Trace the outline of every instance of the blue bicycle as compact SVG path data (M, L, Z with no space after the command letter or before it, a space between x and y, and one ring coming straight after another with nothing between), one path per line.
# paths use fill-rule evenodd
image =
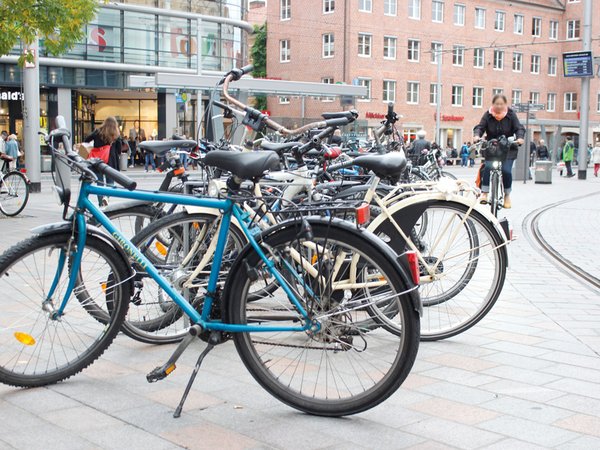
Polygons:
M161 380L175 369L177 359L194 339L207 341L174 416L178 415L205 355L217 345L231 339L248 370L267 391L289 406L316 415L335 416L354 414L376 406L397 390L411 370L419 344L419 296L408 270L390 248L373 235L339 219L302 217L287 220L257 236L249 229L237 197L213 198L134 190L137 183L98 160L85 161L70 150L67 129L53 130L48 142L63 141L66 152L54 150L56 166L61 164L80 174L81 185L74 208L69 207L71 195L57 171L57 191L66 221L34 229L34 236L12 247L0 257L0 292L4 293L0 323L0 382L16 386L41 386L64 380L86 368L106 350L122 327L140 272L153 281L184 313L193 325L167 362L146 375L149 382ZM198 288L195 295L202 295L202 302L190 302L176 286L173 272L167 277L115 227L89 197L94 195L210 208L221 211L220 225L214 238L218 240L207 284ZM280 164L278 155L270 151L237 154L216 150L206 155L205 163L231 173L228 183L232 191L244 180L254 181ZM226 280L223 284L224 258L233 217L238 221L248 243L226 267ZM265 275L276 282L278 288L258 297L254 288ZM96 172L112 177L121 187L96 186ZM89 215L104 228L105 232L86 223Z

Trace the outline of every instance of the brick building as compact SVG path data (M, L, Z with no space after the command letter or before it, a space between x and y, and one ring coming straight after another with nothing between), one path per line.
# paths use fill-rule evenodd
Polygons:
M578 132L580 80L563 78L562 52L581 50L582 18L583 4L579 1L538 0L534 1L446 0L269 0L267 7L268 41L268 76L290 80L359 83L369 87L369 96L352 104L361 114L361 126L365 130L378 124L387 102L392 101L403 118L401 126L407 138L412 138L418 129L425 128L431 138L434 134L437 96L437 57L442 51L441 141L444 145L456 147L471 137L471 130L490 103L494 93L503 92L512 104L530 101L547 104L547 111L537 113L532 129L538 139L541 131L550 142L555 135ZM340 109L340 100L293 97L271 97L268 102L272 116L297 120L316 117L323 111ZM600 82L591 80L591 133L600 137ZM595 29L599 24L599 17L595 17Z

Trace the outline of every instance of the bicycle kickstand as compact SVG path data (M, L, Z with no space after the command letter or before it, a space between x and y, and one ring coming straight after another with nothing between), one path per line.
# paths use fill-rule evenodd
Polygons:
M193 370L189 380L187 384L182 397L173 415L174 418L180 418L183 407L202 363L207 354L219 343L219 338L218 333L211 333L208 342L207 346L202 352L199 356L196 364Z

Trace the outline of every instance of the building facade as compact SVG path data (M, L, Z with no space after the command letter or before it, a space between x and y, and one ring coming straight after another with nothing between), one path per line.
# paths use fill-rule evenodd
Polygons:
M547 110L535 113L532 129L536 138L558 139L564 133L578 134L578 128L566 126L576 123L579 117L580 80L563 78L562 53L581 49L583 3L579 1L540 0L511 2L491 0L271 0L268 4L268 77L364 85L369 93L365 98L357 99L352 106L359 110L363 128L367 130L380 123L388 102L394 102L396 111L402 115L401 128L409 141L423 127L434 140L438 97L441 101L441 145L457 148L472 137L472 129L489 106L494 93L504 93L510 104L528 102L543 103ZM290 118L317 117L323 111L341 109L339 98L309 99L286 97L269 99L269 110L273 116ZM590 118L594 137L600 136L600 83L594 79L591 85ZM438 58L441 58L441 92L437 87ZM594 30L600 26L600 15L594 17ZM592 49L599 48L597 39Z

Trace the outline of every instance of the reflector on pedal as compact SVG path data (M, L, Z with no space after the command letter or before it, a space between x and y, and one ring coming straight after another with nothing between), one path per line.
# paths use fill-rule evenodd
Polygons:
M406 253L410 271L413 282L417 285L420 283L420 271L418 257L417 252L411 251Z
M356 208L356 220L359 225L362 225L366 223L370 220L370 205L367 203L363 203L362 205Z
M168 375L176 369L176 365L175 364L171 364L173 365L168 366L165 370L166 375Z
M14 335L17 340L18 341L24 345L31 346L35 345L36 341L32 336L26 333L20 332L15 332Z

